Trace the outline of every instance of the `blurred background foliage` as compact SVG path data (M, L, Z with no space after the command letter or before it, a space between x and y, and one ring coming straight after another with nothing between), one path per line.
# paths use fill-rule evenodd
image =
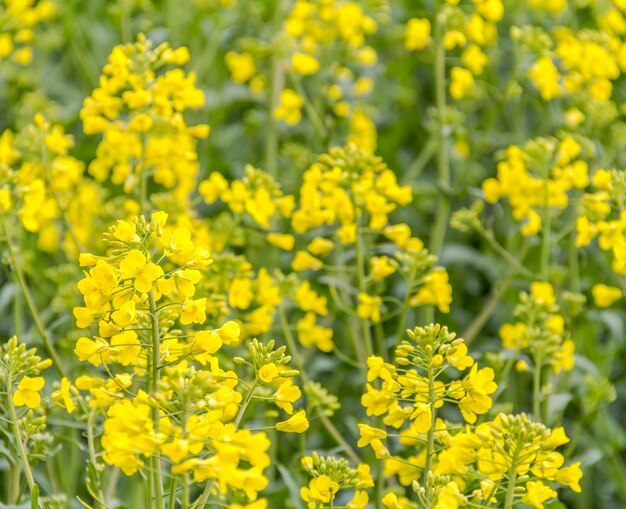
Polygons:
M113 45L134 41L139 32L154 41L188 46L192 57L187 69L196 73L198 86L206 93L206 106L192 114L192 121L210 124L211 135L199 145L201 180L214 170L230 179L243 177L246 163L272 172L288 193L296 191L304 170L328 147L346 144L350 121L335 114L324 93L338 62L345 62L339 46L320 58L322 67L333 70L298 83L305 88L323 126L322 133L309 118L295 126L273 122L267 94L252 94L247 85L233 82L225 58L229 51L247 51L254 56L258 74L268 77L275 71L276 59L287 58L291 51L279 28L294 2L283 0L122 0L100 1L65 0L55 2L56 14L37 31L32 64L26 67L6 61L0 69L0 130L23 128L38 111L76 137L73 155L88 163L95 155L97 136L83 136L79 113L83 100L92 92ZM349 63L355 74L373 79L373 91L350 106L362 108L377 126L376 152L414 192L413 202L396 218L409 224L414 234L428 242L439 196L446 193L456 211L482 198L481 183L493 175L504 148L541 136L555 136L567 129L563 114L573 100L544 101L526 76L548 32L557 25L580 29L597 27L598 2L573 1L559 15L529 8L528 2L506 1L503 19L497 23L498 42L487 49L489 64L466 99L448 105L445 124L452 177L449 184L438 179L436 153L439 125L433 69L435 49L414 53L405 49L405 23L411 18L432 18L438 3L407 0L363 0L359 5L376 21L377 30L366 39L377 55L375 63L365 66ZM577 346L576 366L552 393L549 425L564 425L574 440L568 452L584 464L583 494L565 501L567 508L618 508L626 506L626 398L624 305L569 314L568 325ZM528 288L528 278L514 272L485 236L473 231L448 230L439 263L447 268L453 290L451 313L436 318L460 334L496 368L504 367L498 329L512 319L519 292ZM593 166L621 167L625 162L626 123L618 108L626 94L621 77L613 82L613 101L599 106L583 96L575 100L589 120L575 130L593 144ZM363 389L359 372L332 355L315 354L307 358L309 374L333 394L340 395L341 408L333 420L350 443L357 442L357 424L363 412L359 402ZM573 224L570 220L553 246L549 279L559 286L590 297L591 286L602 282L624 288L624 278L613 273L607 253L575 248L580 264L580 286L572 288L569 237ZM507 205L495 204L483 212L484 227L511 253L523 253L522 263L533 273L539 272L539 237L522 237ZM48 264L43 279L36 274L45 254L26 260L25 270L50 300L45 312L48 319L74 299L77 272L73 263ZM283 500L287 490L293 507L303 507L296 494L302 482L294 468L297 458L283 457L274 476L285 482L272 484L268 499ZM515 375L502 408L528 410L530 379L522 374ZM248 240L237 248L260 266L276 267L287 263ZM332 440L322 432L307 435L302 449L335 451ZM9 307L16 289L4 272L0 294L0 309ZM49 325L60 338L73 327L67 316ZM277 131L277 154L268 154L267 137L270 123ZM54 460L75 472L78 459L58 457ZM0 323L3 338L13 332L10 320ZM74 493L75 475L60 480ZM524 36L510 37L514 27L527 27ZM423 317L416 311L406 324L419 324ZM448 56L449 67L457 64L460 57L455 53ZM71 341L60 339L61 350L71 351ZM244 234L235 228L228 231L233 240ZM214 218L223 208L204 208ZM283 83L293 78L283 73L279 78ZM34 245L34 240L25 238L22 246ZM291 441L305 440L304 436L288 436Z

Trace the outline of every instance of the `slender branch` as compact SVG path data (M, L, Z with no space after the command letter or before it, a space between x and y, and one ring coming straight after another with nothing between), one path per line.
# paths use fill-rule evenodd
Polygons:
M54 363L61 376L67 377L66 371L49 335L44 326L38 310L26 282L24 275L18 262L17 254L14 246L8 234L4 216L0 214L0 222L1 232L7 244L11 264L19 285L24 297L34 323L35 327L39 334L47 351Z

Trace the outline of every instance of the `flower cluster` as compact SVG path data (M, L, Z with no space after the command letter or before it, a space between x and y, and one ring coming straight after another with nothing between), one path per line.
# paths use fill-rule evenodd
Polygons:
M204 106L204 93L196 87L194 73L186 74L180 67L189 61L189 52L185 46L174 50L166 42L154 48L151 41L140 34L136 43L121 45L114 48L104 69L99 85L84 102L80 114L85 134L102 134L95 158L88 166L88 172L101 182L110 178L114 184L121 185L126 193L132 193L145 206L150 176L156 184L171 190L173 202L186 204L190 193L195 188L195 178L198 172L196 148L197 139L208 137L209 127L203 124L188 126L184 117L184 111ZM170 65L176 67L161 73L161 69Z
M386 508L431 507L440 509L490 503L509 508L520 502L542 509L545 501L556 496L552 484L565 484L575 491L580 491L579 481L582 475L579 462L564 468L564 456L554 449L568 441L562 428L550 430L540 423L534 423L525 415L497 415L493 421L477 423L477 416L486 414L492 407L492 395L497 389L492 368L478 369L463 340L440 325L430 326L407 331L410 341L404 341L397 347L395 364L391 364L378 357L368 358L368 381L378 380L381 388L376 390L371 384L361 400L369 415L377 416L386 429L359 423L360 436L359 447L371 446L377 458L384 461L384 476L397 476L401 485L412 487L418 502L417 507L399 491L389 491L382 500ZM459 427L446 419L446 410L450 403L457 405L467 425ZM461 377L453 375L467 370L467 374Z
M21 65L27 65L31 63L33 56L32 44L35 40L37 27L43 22L50 19L55 13L54 3L46 0L39 1L33 0L3 0L0 4L0 61L11 59Z
M75 351L80 360L105 369L106 376L81 375L75 382L76 388L87 393L84 397L89 407L104 415L102 445L104 462L118 467L128 476L141 470L152 477L151 486L155 497L163 496L162 479L163 458L172 463L170 476L187 481L187 472L192 473L195 482L215 481L214 491L209 484L205 496L214 495L233 502L254 501L268 482L263 473L270 462L267 453L270 443L266 434L239 429L245 410L261 386L275 389L274 402L288 414L294 414L293 404L300 396L300 391L291 380L298 372L288 368L284 347L274 350L273 342L263 345L255 341L250 344L250 361L240 360L254 372L254 383L248 384L231 369L221 367L219 353L223 346L240 343L239 324L230 320L217 329L190 329L190 325L202 326L206 322L207 297L195 298L198 283L211 260L207 251L192 242L189 229L167 226L167 214L156 211L148 222L142 216L131 222L119 220L103 238L111 251L107 258L81 253L81 266L92 266L78 285L86 306L74 308L79 328L88 328L96 321L99 335L80 337L76 343ZM278 431L302 432L309 426L303 410L275 426ZM242 386L249 388L245 400L241 391Z
M369 499L366 489L374 486L368 464L360 464L355 468L351 468L346 460L332 457L321 457L316 452L310 456L306 456L301 459L301 463L304 469L312 478L306 487L301 488L301 496L310 509L319 509L335 507L340 499L347 500L342 505L349 509L362 509L367 506ZM350 500L346 498L344 493L348 490L355 490Z
M515 352L514 357L517 353L528 352L533 361L533 369L541 371L543 366L549 366L555 374L565 371L569 371L574 367L575 361L574 356L575 344L565 329L565 319L558 306L553 286L546 282L535 282L531 284L530 293L521 292L520 301L515 311L516 322L503 324L500 329L500 336L503 348ZM528 368L524 360L520 360L517 365L518 369L523 371Z
M94 183L84 178L84 163L68 154L74 142L73 137L65 133L61 125L51 125L41 114L37 114L33 123L16 135L8 129L0 137L0 171L6 183L0 189L0 212L8 212L15 209L26 232L38 233L38 248L47 252L55 252L61 244L65 251L75 256L91 240L95 220L100 214L103 193Z
M589 165L581 158L582 146L580 142L568 136L560 140L541 138L529 142L522 148L515 146L508 147L504 159L497 165L497 178L487 178L482 185L485 200L491 204L506 198L511 206L514 219L523 223L521 229L522 235L533 235L541 231L542 221L547 221L553 209L560 210L565 209L569 203L568 191L587 188L589 181Z

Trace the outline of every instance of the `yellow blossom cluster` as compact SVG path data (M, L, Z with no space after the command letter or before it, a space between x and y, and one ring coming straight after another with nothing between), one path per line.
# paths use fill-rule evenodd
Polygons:
M370 467L366 464L360 464L355 468L351 468L346 460L332 457L322 457L315 453L310 456L306 456L301 459L301 463L304 469L312 478L307 486L301 488L300 494L310 509L317 509L321 507L332 507L340 491L354 490L351 500L347 502L346 509L364 509L370 500L366 489L375 486L370 473Z
M102 193L94 183L83 178L85 164L68 154L74 143L73 137L65 133L61 125L51 125L41 114L37 114L33 123L17 134L7 129L0 137L0 166L4 182L0 189L0 212L15 210L25 230L38 234L38 246L42 251L55 252L62 245L66 252L76 256L81 248L88 243L93 231L94 220L99 216L102 199Z
M612 98L613 84L626 69L626 44L622 39L624 29L616 31L610 30L596 30L588 29L577 32L570 28L561 26L553 30L554 49L539 56L529 69L528 75L546 102L564 95L583 95L599 102L607 102ZM626 21L621 13L614 8L613 12L619 17L619 23L626 28ZM607 24L607 18L597 20L600 25Z
M197 88L193 72L186 74L180 67L189 61L189 52L186 46L173 50L166 42L154 48L151 41L140 35L136 43L121 45L114 48L103 71L99 85L85 101L80 113L84 131L87 135L100 134L102 138L98 145L96 157L88 166L88 171L97 181L102 182L110 178L113 183L122 186L126 193L134 193L143 206L147 196L147 189L151 181L171 191L173 199L179 203L187 203L189 193L195 189L195 180L198 170L196 147L197 139L207 137L209 133L208 125L187 126L184 116L185 111L203 106L205 101L203 92ZM158 72L167 65L175 67L164 72Z
M475 86L475 79L481 75L489 60L486 50L497 42L497 31L496 24L503 18L504 6L501 0L475 0L469 13L460 8L458 1L448 1L445 10L444 8L433 23L441 25L433 29L429 18L410 18L406 24L405 31L405 48L410 51L422 51L431 46L436 46L436 50L452 54L460 52L460 64L451 68L449 91L451 97L458 101L464 98ZM437 37L436 43L433 42L433 37Z
M577 235L576 246L589 246L593 240L597 238L598 246L604 251L612 252L612 267L615 272L622 275L626 274L626 213L624 209L624 198L626 194L626 172L618 170L597 169L593 175L592 180L592 188L582 196L584 211L577 219L576 226Z
M82 375L75 382L76 388L87 393L87 405L104 413L103 434L101 440L104 461L119 468L128 476L146 468L156 492L160 491L162 458L172 461L171 476L184 476L191 472L195 482L215 481L215 490L208 493L224 498L254 501L268 483L263 473L271 461L267 453L270 446L268 435L238 428L257 386L275 387L274 403L288 414L294 414L293 404L300 396L300 391L291 380L298 372L288 368L284 348L273 350L273 341L265 347L254 340L250 349L256 380L244 402L237 373L220 367L219 352L223 346L240 342L240 326L232 320L216 329L189 329L190 325L202 326L206 320L207 297L194 298L202 273L211 262L208 252L192 243L190 231L182 227L168 227L166 212L154 212L149 222L142 217L131 222L119 220L104 237L113 254L107 258L81 253L81 266L92 266L78 285L86 306L74 308L79 328L88 328L94 322L98 322L98 336L82 336L76 341L75 351L80 360L105 369L107 377ZM303 410L275 426L278 431L302 432L309 426Z
M520 297L520 303L517 307L515 315L517 321L502 325L499 332L503 348L514 351L514 356L519 353L527 351L533 360L535 370L541 370L543 365L549 366L555 374L565 371L571 371L575 363L574 355L575 345L565 328L565 319L559 308L553 286L547 282L533 282L529 294L523 292ZM518 366L526 369L524 361Z
M3 0L0 4L0 61L11 59L21 65L27 65L31 63L33 56L32 46L35 41L37 28L41 23L50 19L55 13L55 3L45 0L40 1L32 0Z
M511 206L513 218L522 223L520 230L523 235L535 235L541 230L542 224L554 209L563 210L569 205L569 191L586 188L589 183L589 168L587 162L581 158L582 144L569 135L560 140L540 138L527 143L523 148L513 145L507 148L503 160L498 163L496 177L486 179L482 185L485 200L491 204L506 198Z
M511 507L514 499L541 509L544 501L557 496L552 484L565 484L575 491L580 491L579 481L582 476L579 463L564 467L565 457L554 449L568 442L562 427L551 431L542 424L534 423L525 415L497 415L494 420L478 423L475 427L455 425L441 417L447 403L457 404L466 423L476 424L478 415L486 414L492 406L492 395L497 389L492 368L479 368L468 352L465 342L439 324L407 331L410 339L397 346L395 363L391 364L378 357L368 358L368 389L361 399L368 415L376 416L387 427L383 428L361 423L359 447L371 446L377 459L384 461L384 476L396 476L402 486L412 486L417 496L415 506L399 491L389 491L382 500L386 508L432 507L438 509L469 506L488 502L496 504L506 500L504 507ZM457 378L454 374L467 370L467 374ZM380 390L369 384L379 382Z

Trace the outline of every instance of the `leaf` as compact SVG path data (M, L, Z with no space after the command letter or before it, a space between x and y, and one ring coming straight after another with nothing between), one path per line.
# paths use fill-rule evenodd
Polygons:
M287 468L280 464L277 467L291 495L290 500L297 509L306 509L302 500L301 501L300 492L298 485Z
M39 500L39 486L36 484L34 484L31 493L31 509L40 509Z

